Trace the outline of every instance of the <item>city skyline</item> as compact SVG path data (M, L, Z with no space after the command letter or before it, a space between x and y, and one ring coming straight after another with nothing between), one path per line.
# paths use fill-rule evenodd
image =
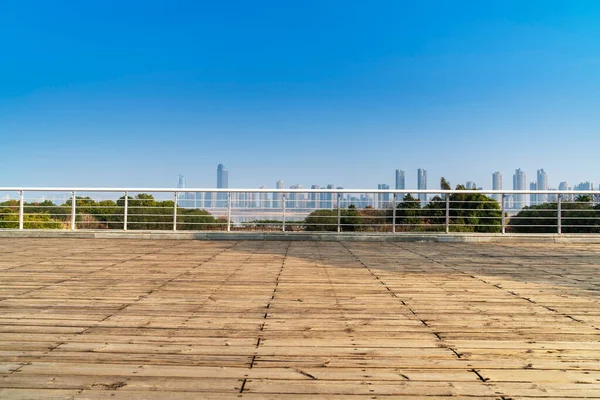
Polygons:
M537 180L529 182L529 190L593 190L595 187L593 181L583 181L572 186L568 186L568 181L560 181L557 186L552 186L548 185L548 175L543 168L536 171ZM428 173L426 169L418 168L416 172L416 187L406 187L406 170L395 169L394 180L396 190L413 190L428 189L427 182ZM499 170L491 174L490 186L483 185L479 185L474 181L467 180L465 183L456 183L452 188L456 186L461 185L467 189L494 190L503 190L503 175ZM527 186L526 172L519 168L514 169L512 190L525 190ZM228 170L221 162L217 166L216 188L228 188ZM542 194L531 196L529 203L532 204L542 203L548 200L548 195ZM344 187L335 185L330 183L325 186L320 186L319 184L311 183L309 188L314 189L328 188L326 189L343 189ZM179 173L176 188L186 188L186 176ZM274 187L278 189L285 189L285 180L277 180ZM377 189L385 188L389 190L392 185L386 183L376 183ZM302 183L290 184L288 188L293 189L303 189ZM371 189L370 185L363 187L347 187L347 189ZM253 188L250 186L235 186L234 188ZM260 188L269 189L268 185L260 184ZM428 188L433 190L438 189L439 185ZM213 186L197 187L200 189L207 189ZM523 203L524 199L520 198L516 200ZM448 181L452 183L451 179L444 177Z
M302 192L305 188L301 183L288 185L289 193L274 192L270 193L268 186L259 186L264 192L233 192L229 193L219 192L182 192L177 195L179 207L188 208L224 208L228 207L241 208L257 208L268 209L285 207L294 210L346 208L352 205L359 208L372 207L378 209L387 209L403 199L389 193L369 193L369 188L356 188L360 192L350 193L312 192L321 189L332 191L346 189L331 183L324 186L310 184L310 192ZM531 206L558 201L558 194L534 193L527 194L491 194L490 197L499 202L503 202L503 207L508 210L518 210L526 206ZM548 187L548 176L544 169L537 169L536 180L529 182L529 191L538 191L557 190ZM573 191L573 195L566 195L563 200L573 200L577 190L594 190L593 182L583 182L570 188L565 180L559 183L559 190ZM216 170L216 189L229 188L228 184L229 170L220 162ZM526 172L517 167L513 175L513 190L525 190L527 181ZM405 188L406 171L397 168L394 173L395 190L404 190L411 192L411 188ZM417 168L417 190L427 190L427 169ZM503 181L501 172L497 171L491 175L492 190L503 190ZM473 181L467 181L462 187L466 189L485 190ZM186 189L186 176L179 174L177 180L177 188ZM429 200L427 193L417 193L418 200L423 207ZM390 185L385 183L377 183L377 190L390 190ZM275 184L276 189L286 189L285 182L279 179ZM248 187L243 189L254 189Z

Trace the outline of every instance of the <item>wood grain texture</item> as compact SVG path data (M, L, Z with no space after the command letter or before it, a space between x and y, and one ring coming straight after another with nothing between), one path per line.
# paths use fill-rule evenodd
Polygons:
M62 239L20 238L0 240L0 398L5 399L341 399L545 399L600 398L600 245L568 244L510 244L310 242L248 242L111 239Z

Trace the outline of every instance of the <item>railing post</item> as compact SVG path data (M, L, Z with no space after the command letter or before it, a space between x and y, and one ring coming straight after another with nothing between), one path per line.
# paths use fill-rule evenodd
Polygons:
M128 193L129 192L125 191L124 202L124 224L123 228L126 232L127 229L128 217Z
M503 193L501 196L501 233L504 234L505 234L505 208L506 198L506 194Z
M24 226L24 191L19 191L20 200L19 201L19 230L23 230Z
M76 226L76 194L74 190L72 193L71 191L72 200L71 219L71 230L75 230Z
M373 208L374 210L378 210L379 204L379 196L377 193L373 192ZM375 217L375 231L379 231L379 228L381 227L378 226L381 221L378 217Z
M337 232L340 233L341 231L341 193L337 193L337 205L338 209L337 222Z
M177 229L177 207L178 193L176 192L174 192L174 203L173 222L173 231L176 231Z
M561 234L562 232L562 201L561 196L559 193L557 200L557 228L558 234Z
M282 231L285 232L286 214L286 196L284 192L282 195L282 208L283 216L282 227Z
M230 232L231 228L231 192L227 192L228 203L227 218L227 232Z
M445 218L445 231L448 235L449 232L450 218L450 197L447 193L446 195L446 199Z
M396 231L396 217L397 199L397 193L394 193L393 196L393 202L392 221L392 233L395 233Z

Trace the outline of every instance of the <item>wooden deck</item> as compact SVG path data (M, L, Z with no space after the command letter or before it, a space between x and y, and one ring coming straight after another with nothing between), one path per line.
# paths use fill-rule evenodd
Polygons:
M457 399L600 398L600 245L544 245L405 243L265 242L49 239L1 239L0 244L0 399L263 399L414 399L452 396Z

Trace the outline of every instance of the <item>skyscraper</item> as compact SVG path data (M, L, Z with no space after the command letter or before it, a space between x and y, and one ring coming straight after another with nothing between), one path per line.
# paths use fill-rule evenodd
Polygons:
M467 181L466 184L466 189L477 189L477 186L475 182L471 181Z
M498 171L492 174L492 189L495 190L502 190L502 174ZM492 196L496 201L500 202L503 195L499 194L495 194Z
M177 203L178 207L187 208L193 208L195 205L195 193L187 192L177 192ZM182 189L186 188L186 177L180 174L178 180L177 188Z
M340 194L340 196L338 196L336 195L335 203L336 201L336 208L346 207L344 198L345 196L344 194ZM342 190L345 188L341 186L337 186L336 189L341 190Z
M395 173L395 189L398 190L404 190L405 188L405 171L401 170L396 170Z
M560 182L559 185L558 190L563 191L564 189L564 191L568 190L568 185L567 181L562 181L564 182Z
M538 196L539 195L531 193L533 194L530 194L530 206L533 206L538 204ZM530 185L529 189L533 191L537 190L537 182L531 182Z
M548 183L547 176L546 172L542 169L538 169L540 170L537 170L537 179L536 190L548 190ZM537 197L537 203L539 204L546 203L548 200L548 195L546 194L539 194Z
M217 188L228 188L228 171L222 164L218 164L217 171ZM227 207L227 193L217 193L217 207Z
M287 203L288 208L302 208L303 198L303 194L301 193L294 192L290 192L288 198L289 196L289 200ZM290 189L303 189L302 185L298 184L296 185L292 185L291 184Z
M321 193L319 193L311 192L309 196L309 201L308 208L313 209L317 209L321 207L320 202ZM312 185L310 189L315 190L320 189L320 185Z
M513 190L526 190L526 176L524 172L520 169L516 169L513 178ZM519 209L523 208L526 204L525 203L525 194L515 194L514 197L513 205L515 209Z
M228 188L228 171L224 166L223 164L218 164L217 171L217 188Z
M383 209L388 207L390 203L390 194L388 193L378 193L376 196L377 201L375 201L375 208ZM385 184L378 184L378 190L389 190L389 185Z
M258 205L259 208L271 208L271 200L269 197L269 193L265 192L261 192L260 195L260 202ZM260 186L259 189L266 189L268 188L264 186Z
M178 192L177 195L177 203L178 207L184 207L185 205L185 193L183 192ZM181 189L186 187L186 181L185 176L184 176L180 174L178 177L178 181L177 188Z
M273 193L273 208L282 208L283 206L282 199L283 201L283 193ZM276 189L283 189L284 187L284 182L280 180L276 182Z
M565 191L569 190L568 183L567 181L563 181L559 183L558 191ZM572 201L572 195L568 194L562 194L560 195L562 199L568 201Z
M324 193L324 207L327 209L332 209L333 207L333 193L329 192L325 192L327 193ZM328 184L327 187L328 190L332 190L336 188L334 184Z
M583 182L577 185L575 185L573 189L576 191L586 191L593 190L594 184L588 181L587 182Z
M423 169L418 169L418 189L421 190L426 190L427 188L427 171ZM419 193L418 197L422 204L425 204L427 201L427 194L423 193Z

